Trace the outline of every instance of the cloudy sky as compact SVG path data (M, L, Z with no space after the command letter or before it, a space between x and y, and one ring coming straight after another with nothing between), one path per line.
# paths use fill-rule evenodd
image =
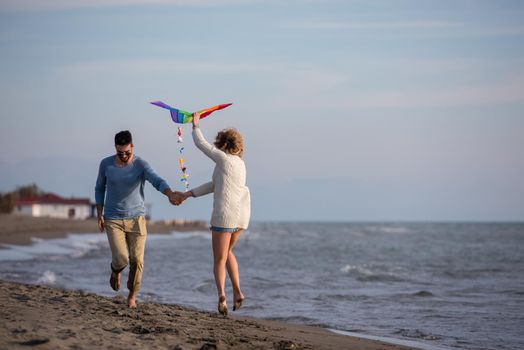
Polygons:
M35 181L42 189L66 196L93 196L99 160L113 152L113 135L126 128L134 133L136 153L144 158L176 189L180 190L175 127L166 112L147 103L156 99L192 111L220 103L233 102L233 106L203 121L202 130L209 140L223 127L235 126L245 135L248 184L252 192L254 220L318 220L341 221L414 220L524 220L524 5L523 1L295 0L284 1L138 0L0 0L0 192ZM181 207L173 207L148 184L145 197L153 204L153 218L180 218L209 219L212 197L190 201ZM209 180L214 164L194 148L186 126L186 160L193 186Z

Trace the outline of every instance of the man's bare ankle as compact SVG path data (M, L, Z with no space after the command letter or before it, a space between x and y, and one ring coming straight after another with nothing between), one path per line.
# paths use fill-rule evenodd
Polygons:
M135 292L130 292L127 299L128 301L128 306L131 308L136 308L136 299L137 293Z

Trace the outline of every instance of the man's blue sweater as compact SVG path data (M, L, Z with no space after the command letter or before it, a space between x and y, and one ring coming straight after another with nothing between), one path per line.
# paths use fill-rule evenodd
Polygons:
M100 164L98 176L95 188L95 193L96 205L104 205L104 219L125 219L134 218L146 214L144 202L144 185L146 180L152 184L158 191L163 192L170 187L165 180L158 176L146 161L135 155L131 164L121 167L116 165L116 156L112 155L102 160Z

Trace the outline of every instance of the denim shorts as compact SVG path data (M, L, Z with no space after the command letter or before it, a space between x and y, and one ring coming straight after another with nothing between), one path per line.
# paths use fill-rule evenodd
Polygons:
M242 229L240 228L226 228L222 227L210 226L210 230L214 232L223 233L227 232L234 233Z

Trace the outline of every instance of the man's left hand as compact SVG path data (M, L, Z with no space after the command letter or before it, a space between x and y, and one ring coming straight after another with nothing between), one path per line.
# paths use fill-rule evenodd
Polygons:
M184 193L177 191L171 194L170 193L169 199L170 203L177 206L183 203L187 197L186 197Z

